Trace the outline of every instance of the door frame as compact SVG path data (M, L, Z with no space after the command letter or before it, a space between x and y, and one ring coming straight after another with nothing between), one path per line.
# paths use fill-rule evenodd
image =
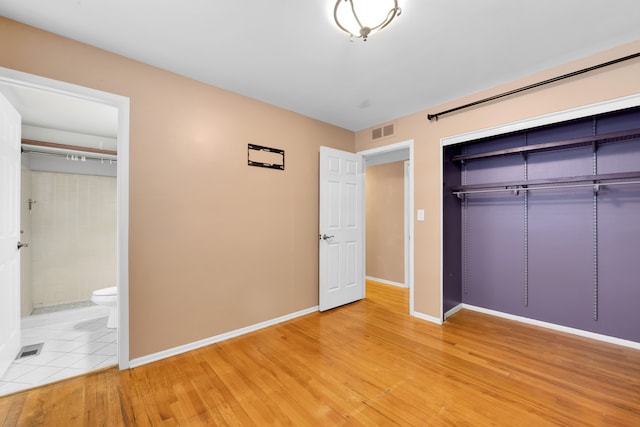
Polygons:
M412 211L410 203L412 199L411 172L410 173L411 161L406 159L403 163L404 179L404 213L404 278L405 286L409 287L412 263L410 257L411 250L410 246L412 241L411 237L412 235L410 229L412 221Z
M129 141L130 101L128 97L122 96L27 73L0 67L0 82L26 87L82 99L115 107L118 111L117 156L117 272L118 302L118 364L120 369L129 369L129 304L128 279L129 275L128 256L129 214Z
M415 244L414 231L414 227L415 219L413 214L414 210L414 195L414 141L411 139L405 141L366 150L357 152L363 156L364 161L363 174L366 176L367 159L376 156L387 154L391 155L401 151L409 150L408 183L405 183L405 194L409 194L408 206L409 212L404 217L409 218L408 225L409 242L408 247L408 260L409 264L408 271L408 278L405 277L409 291L410 296L409 303L409 311L411 316L417 316L414 307L414 248ZM366 261L366 221L365 224L365 241L362 249L363 253L362 256ZM366 190L362 195L366 198ZM364 275L366 271L366 264L363 273ZM366 289L366 280L365 283L365 291Z

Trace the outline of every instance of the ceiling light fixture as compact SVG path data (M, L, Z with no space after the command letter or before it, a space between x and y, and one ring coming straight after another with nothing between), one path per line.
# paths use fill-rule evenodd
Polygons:
M398 6L398 0L365 0L361 1L349 0L337 0L334 10L334 20L340 29L350 34L351 39L356 38L361 38L366 41L368 36L384 28L391 23L393 19L401 14L401 10ZM356 7L353 2L358 3L358 10L356 13Z

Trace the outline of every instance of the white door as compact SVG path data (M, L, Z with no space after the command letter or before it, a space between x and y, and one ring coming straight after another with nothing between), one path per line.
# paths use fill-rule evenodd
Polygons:
M19 222L20 214L20 185L21 163L20 157L21 119L19 114L0 93L0 377L2 377L9 366L18 353L20 346L20 260L18 246L20 235L20 226Z
M364 269L364 225L363 160L361 155L320 146L319 257L319 310L323 311L361 299L365 298Z

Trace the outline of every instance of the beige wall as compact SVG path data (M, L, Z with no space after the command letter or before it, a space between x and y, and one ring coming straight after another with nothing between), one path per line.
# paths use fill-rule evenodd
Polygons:
M326 145L350 151L354 149L353 133L60 37L0 17L0 66L127 96L131 98L130 233L130 348L132 359L317 305L317 207L318 145ZM415 209L425 209L425 222L415 222L415 311L436 317L440 317L440 138L640 92L640 61L635 60L441 118L438 122L427 122L427 114L639 51L640 41L395 120L397 135L378 144L369 141L370 129L355 133L355 147L358 151L413 138L415 146ZM247 142L285 149L287 168L285 172L246 167Z
M318 146L324 145L349 151L354 150L354 133L79 43L5 19L0 17L0 66L130 97L130 233L129 237L130 357L135 358L216 335L318 305ZM286 172L247 166L247 143L253 143L283 149L286 154Z
M481 129L634 94L640 93L640 60L636 59L514 96L441 117L438 121L429 122L426 118L426 113L434 113L573 71L595 65L640 51L639 41L506 84L407 116L397 119L396 136L381 143L375 143L370 140L370 128L356 133L356 150L360 151L377 146L414 139L415 209L425 209L425 222L415 222L415 270L414 285L415 311L440 318L440 248L441 185L440 166L440 138Z
M366 275L375 278L404 284L404 162L393 162L366 168Z
M111 177L32 171L31 194L35 202L30 216L32 229L30 250L32 258L31 267L33 308L63 303L89 300L94 290L116 285L116 243L117 239L116 178Z

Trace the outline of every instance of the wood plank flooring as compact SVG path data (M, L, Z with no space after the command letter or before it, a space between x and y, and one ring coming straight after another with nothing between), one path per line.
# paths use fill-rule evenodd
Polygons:
M464 310L454 315L443 327L409 317L407 290L369 282L366 299L325 313L314 313L273 327L123 372L114 368L0 398L0 426L268 426L283 425L306 426L477 426L494 425L517 426L640 426L640 351L593 341Z

